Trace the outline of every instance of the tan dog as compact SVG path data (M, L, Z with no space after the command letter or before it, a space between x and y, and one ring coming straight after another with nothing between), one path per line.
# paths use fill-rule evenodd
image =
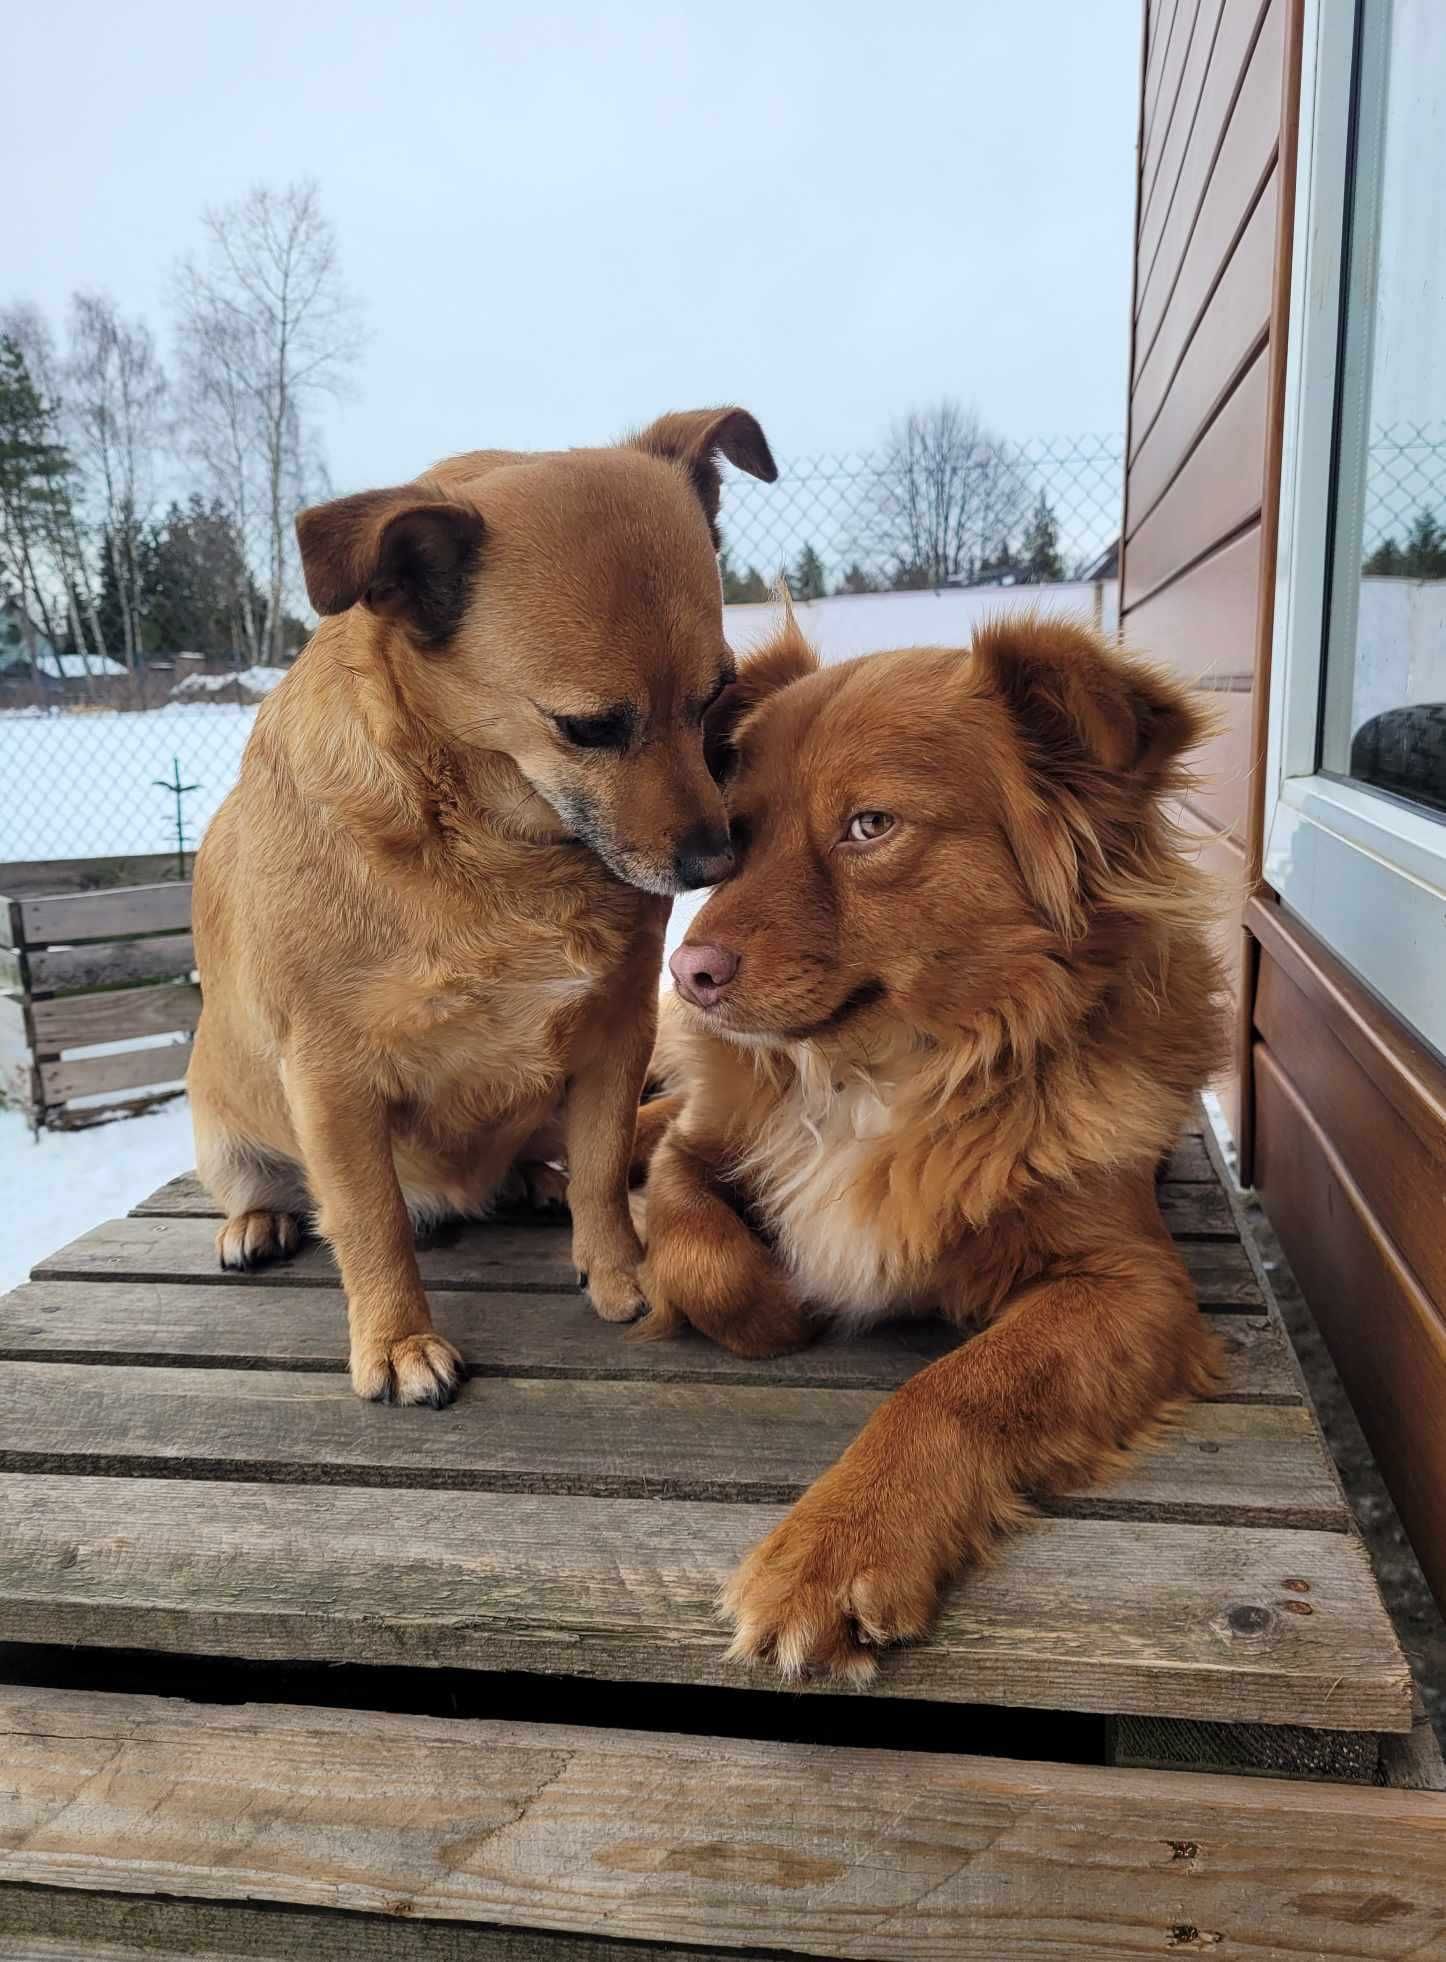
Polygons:
M349 1303L352 1383L366 1398L441 1404L454 1394L460 1358L434 1331L414 1252L413 1221L484 1212L516 1160L567 1154L575 1261L603 1318L626 1321L641 1311L640 1248L626 1205L634 1113L652 1040L667 896L731 869L724 808L703 756L702 714L731 676L715 554L720 454L769 482L777 471L755 419L732 409L668 416L619 448L536 455L489 452L456 458L409 486L348 497L301 514L298 531L308 591L324 622L296 666L260 709L238 782L211 826L195 866L194 927L205 1001L189 1078L200 1174L227 1216L217 1239L222 1265L237 1268L292 1252L310 1207L337 1255Z
M853 1320L932 1309L985 1330L883 1403L851 1448L744 1563L727 1591L737 1657L867 1676L875 1647L924 1632L944 1580L1024 1514L1026 1496L1088 1484L1181 1400L1211 1383L1214 1349L1157 1208L1153 1173L1222 1053L1223 979L1202 931L1211 900L1165 815L1202 722L1184 689L1073 627L1018 618L980 631L970 649L888 652L822 671L792 626L742 670L718 717L736 716L728 797L740 870L705 906L671 963L682 1002L667 1002L659 1061L683 1107L653 1159L647 1193L649 1331L664 1333L685 1318L740 1355L765 1355L806 1341L821 1313Z

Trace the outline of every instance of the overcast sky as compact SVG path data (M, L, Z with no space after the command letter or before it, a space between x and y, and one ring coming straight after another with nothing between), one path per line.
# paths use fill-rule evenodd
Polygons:
M318 177L349 282L364 298L371 335L353 397L323 418L336 488L405 479L442 453L479 445L543 446L604 440L664 409L735 399L758 414L781 457L876 442L894 412L947 391L972 401L1012 437L1122 430L1140 0L918 0L660 8L622 4L537 11L479 0L301 0L199 5L196 0L46 0L8 9L1 144L9 177L0 301L32 298L58 319L75 285L106 288L165 332L170 265L198 236L198 212L256 182Z

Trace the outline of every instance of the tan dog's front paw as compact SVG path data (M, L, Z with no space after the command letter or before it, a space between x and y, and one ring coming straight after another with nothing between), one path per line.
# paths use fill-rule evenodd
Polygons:
M735 1630L728 1660L772 1665L789 1680L815 1670L859 1683L875 1674L877 1649L926 1634L938 1603L939 1579L932 1552L922 1543L912 1542L906 1527L889 1530L882 1521L868 1521L806 1496L780 1525L746 1557L723 1590L720 1606Z
M603 1321L617 1323L632 1323L647 1312L648 1304L634 1267L593 1264L585 1271L579 1271L579 1284L586 1292L596 1312Z
M376 1402L443 1407L453 1401L464 1371L460 1353L446 1340L431 1332L410 1335L391 1342L353 1346L350 1368L353 1387L359 1396Z

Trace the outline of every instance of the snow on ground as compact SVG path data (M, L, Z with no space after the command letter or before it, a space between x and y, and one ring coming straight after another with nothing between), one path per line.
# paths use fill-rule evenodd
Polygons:
M46 1133L34 1141L19 1111L0 1110L0 1293L20 1285L34 1264L100 1223L122 1215L168 1179L192 1167L194 1157L188 1106L183 1098L152 1113L79 1132Z
M184 702L145 712L0 713L0 861L152 853L174 843L175 798L157 785L179 764L182 782L196 786L183 802L187 839L194 846L233 782L257 711L222 702ZM990 588L835 597L798 606L799 621L830 662L880 648L925 644L963 645L980 621L1020 606L1095 619L1109 631L1115 622L1115 588L1068 584L1048 587ZM778 616L769 604L725 608L728 639L740 654L766 636ZM241 680L261 693L278 671L253 668ZM191 677L186 687L215 682L220 693L232 686L232 677Z

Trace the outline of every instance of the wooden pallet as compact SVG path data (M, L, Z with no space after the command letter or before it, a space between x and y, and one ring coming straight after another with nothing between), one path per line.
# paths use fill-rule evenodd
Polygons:
M1198 1131L1179 1144L1161 1202L1230 1358L1222 1391L1115 1484L1058 1498L993 1568L959 1583L930 1642L891 1656L869 1692L780 1691L727 1665L712 1599L732 1565L894 1386L956 1338L920 1324L751 1366L694 1339L638 1345L597 1321L574 1290L562 1233L525 1222L474 1230L421 1256L438 1319L472 1369L451 1411L383 1410L354 1400L344 1379L344 1303L325 1251L244 1279L215 1268L210 1202L188 1177L44 1262L0 1308L0 1730L0 1956L115 1959L152 1955L478 1958L768 1953L883 1958L1109 1957L1208 1950L1265 1958L1446 1956L1446 1793L1431 1739L1258 1266Z

